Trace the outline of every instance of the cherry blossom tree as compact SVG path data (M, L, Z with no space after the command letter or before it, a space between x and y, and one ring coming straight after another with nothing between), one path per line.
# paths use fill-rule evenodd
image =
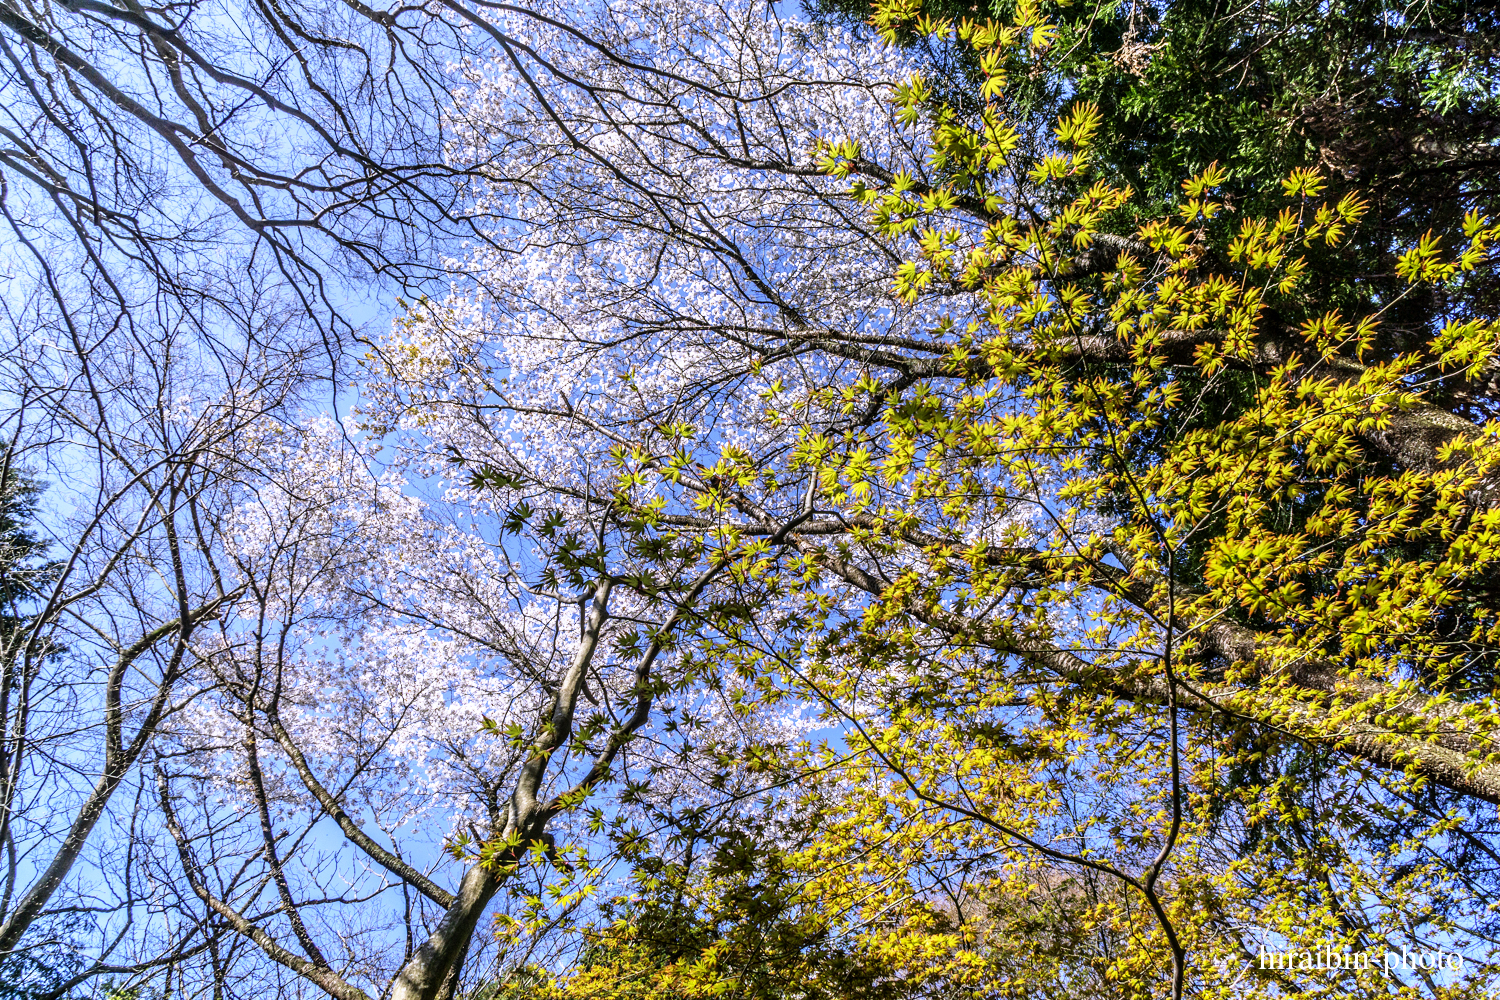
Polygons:
M201 983L234 984L254 966L261 982L311 983L333 996L452 997L495 895L541 862L589 870L588 829L614 820L578 808L600 787L648 780L688 737L732 716L723 693L704 691L702 665L676 648L679 636L714 630L749 568L801 532L831 530L816 508L817 479L804 471L770 492L751 533L699 545L652 545L622 499L646 502L666 465L650 457L651 482L620 456L638 432L659 453L693 420L711 413L726 446L781 450L787 431L758 413L757 393L779 372L809 387L847 379L857 359L802 361L807 348L774 341L834 292L849 292L844 320L871 329L891 300L855 255L877 253L807 155L814 139L855 130L910 155L878 94L902 61L871 39L857 45L745 6L643 7L578 14L537 10L496 14L497 28L515 44L488 62L470 60L452 112L453 160L499 164L474 191L486 238L464 266L474 297L421 301L368 359L370 375L351 423L268 430L247 451L276 472L225 523L243 593L198 653L212 689L179 719L154 768L154 802L174 849L150 863L174 871L173 907L231 935L192 959ZM598 213L629 209L628 223L611 234L611 261L589 256ZM637 370L606 343L624 329ZM582 303L599 305L595 323L570 327ZM815 403L812 421L840 419L837 408ZM689 490L708 473L684 468ZM571 861L561 830L578 833Z
M475 66L485 50L526 86L532 120L547 120L581 95L566 67L582 58L693 90L666 55L639 63L631 46L650 44L560 11L456 4L417 9L192 6L171 14L105 5L82 10L7 4L0 14L7 63L3 206L17 266L5 274L8 384L18 387L7 430L16 462L51 484L41 514L62 567L7 662L10 702L6 828L14 855L0 941L6 955L26 953L28 931L58 913L107 914L91 944L47 938L42 948L73 947L80 960L57 991L95 975L185 975L191 961L207 963L215 989L232 980L247 941L274 963L288 956L257 940L256 921L282 919L304 953L287 969L332 983L302 920L271 828L251 828L270 882L214 883L239 802L255 824L284 806L287 786L312 822L326 812L358 855L425 900L405 912L418 939L430 904L452 915L408 960L400 989L426 996L448 981L501 874L480 865L456 892L442 888L362 830L338 801L364 789L320 774L330 751L312 679L382 691L386 736L355 769L394 782L391 769L434 754L426 798L407 788L375 811L434 809L446 834L479 815L486 849L524 851L563 804L559 773L474 748L476 711L513 723L506 699L540 699L553 730L527 737L550 754L564 747L578 697L605 698L613 718L589 765L562 772L583 789L599 782L628 736L644 723L656 682L645 682L673 629L723 568L703 553L672 554L686 583L664 589L643 582L630 554L616 554L608 516L588 491L559 507L552 491L532 533L543 550L496 561L498 509L484 500L474 515L489 522L469 594L393 583L393 565L444 573L430 522L400 506L399 491L366 468L384 460L349 448L340 426L292 432L321 383L339 372L354 326L337 284L384 274L414 295L442 263L434 248L453 235L506 244L508 221L471 210L464 182L499 183L514 163L499 148L476 161L472 142L441 158L447 132L447 59ZM642 633L623 681L587 680L585 670L606 635L605 607ZM278 891L281 917L235 909L247 884ZM607 476L594 455L556 457L556 478ZM209 815L192 816L177 800L184 782L217 789ZM79 676L111 652L96 702L76 701ZM564 642L560 610L582 601L584 640ZM593 525L588 560L558 530L580 518ZM416 680L397 666L402 648L432 660ZM391 672L355 673L345 641ZM396 467L427 481L425 457L403 455ZM57 703L56 738L38 728L48 698ZM182 847L164 856L153 848L175 830ZM25 761L52 761L32 787ZM445 840L426 825L417 840L431 848ZM571 574L537 583L560 559ZM112 873L96 886L80 872ZM110 811L125 788L130 809ZM103 739L101 764L87 740Z
M686 594L660 593L648 599L631 587L642 565L598 547L609 520L585 506L554 508L519 534L533 543L522 566L510 561L506 547L402 493L398 477L362 481L360 461L334 462L341 436L328 426L287 458L296 473L285 492L263 491L236 527L246 574L269 584L252 586L235 613L252 624L245 635L226 622L222 643L204 655L220 689L174 737L182 747L157 769L159 802L187 885L209 913L255 944L269 961L335 995L452 996L484 910L499 889L533 860L561 858L547 823L608 778L625 745L650 720L653 698L672 684L669 635L719 568L706 565ZM392 953L390 925L404 925L405 948Z

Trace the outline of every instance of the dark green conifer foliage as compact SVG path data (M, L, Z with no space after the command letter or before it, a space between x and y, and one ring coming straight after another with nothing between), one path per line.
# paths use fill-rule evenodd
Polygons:
M58 563L45 559L51 543L41 535L37 523L37 503L45 487L16 465L13 447L0 441L0 776L10 772L12 744L23 730L27 690L40 661L61 651L47 641L35 642L33 628L47 588L59 570ZM86 915L72 913L43 919L25 948L0 957L0 997L26 997L42 995L79 967L75 943L91 924ZM0 802L0 809L11 810L12 802Z
M12 644L24 635L35 613L35 602L57 570L57 565L44 559L50 543L39 535L35 522L37 502L45 487L12 464L12 450L0 443L5 450L0 466L0 638L7 662L22 651Z

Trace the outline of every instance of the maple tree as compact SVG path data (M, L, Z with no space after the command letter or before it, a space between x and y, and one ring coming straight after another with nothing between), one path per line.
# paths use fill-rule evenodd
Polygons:
M788 429L786 457L771 469L742 449L689 457L692 428L665 464L642 445L619 449L621 467L690 486L699 515L646 506L640 525L678 545L754 535L775 487L801 471L824 519L796 530L797 556L745 564L743 606L793 608L716 618L701 655L767 705L800 696L821 705L841 739L807 767L888 794L854 800L824 859L887 852L886 886L927 858L1011 857L1002 885L1040 861L1106 875L1127 891L1096 896L1087 923L1154 942L1112 954L1097 967L1120 995L1146 995L1163 985L1161 954L1172 955L1171 992L1240 994L1257 933L1304 946L1378 948L1402 938L1485 942L1483 846L1445 861L1438 846L1486 840L1497 795L1493 733L1496 426L1485 423L1498 329L1468 291L1487 280L1497 227L1476 208L1446 238L1430 233L1396 252L1397 290L1333 309L1318 278L1371 210L1356 190L1331 198L1322 173L1298 167L1275 185L1284 207L1269 217L1246 216L1215 197L1229 175L1215 164L1185 179L1172 211L1123 236L1108 232L1134 192L1091 171L1099 108L1077 101L1057 122L1054 148L1031 156L997 102L1010 75L1043 58L1057 31L1035 6L1022 6L1014 24L950 23L899 3L880 8L879 26L973 47L990 107L956 108L917 75L897 88L900 115L927 142L929 172L894 170L854 141L820 140L818 164L869 211L872 228L907 250L893 288L906 303L943 302L952 313L917 333L844 329L798 316L779 353L823 352L868 366L842 384L767 391L769 420ZM1381 334L1388 313L1402 316L1395 349ZM1344 996L1361 988L1344 977L1322 987ZM1290 982L1276 973L1251 975L1272 991ZM1455 987L1483 995L1483 975ZM1412 296L1430 306L1399 313Z

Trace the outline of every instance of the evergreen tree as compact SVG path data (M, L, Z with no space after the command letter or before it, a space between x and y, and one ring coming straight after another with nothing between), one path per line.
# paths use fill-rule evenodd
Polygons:
M50 543L37 531L37 503L45 487L14 464L14 448L0 441L0 603L0 728L0 775L7 793L13 787L9 777L15 741L23 737L26 688L40 659L58 653L55 647L33 644L33 625L49 580L54 579L59 565L45 558ZM46 992L78 966L72 944L84 920L76 913L57 919L44 919L37 935L23 948L0 956L0 997L27 997ZM12 800L8 794L0 806L7 836L11 821Z

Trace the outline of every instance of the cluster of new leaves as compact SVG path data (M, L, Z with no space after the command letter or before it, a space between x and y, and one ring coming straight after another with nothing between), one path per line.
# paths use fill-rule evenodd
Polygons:
M892 998L914 995L917 983L896 973L928 970L919 963L902 966L855 937L827 878L817 878L806 866L810 856L785 843L773 846L744 830L696 831L676 860L648 854L644 837L622 846L633 869L630 892L604 904L600 929L590 932L575 975L554 984L552 996L606 998L724 997L745 1000L780 998L824 1000L847 997ZM818 832L805 825L792 837L804 847Z

